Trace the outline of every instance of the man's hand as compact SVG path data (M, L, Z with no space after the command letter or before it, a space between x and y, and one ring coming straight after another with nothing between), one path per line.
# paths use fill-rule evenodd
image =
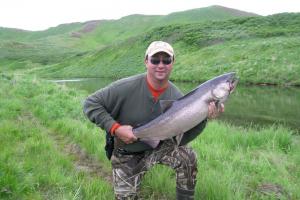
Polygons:
M121 140L127 144L129 144L137 140L137 139L134 135L132 131L133 127L129 125L123 125L121 126L115 130L115 136L116 136L121 139Z
M215 102L210 102L210 103L208 107L208 119L213 119L217 118L220 114L220 113L224 112L224 105L222 102L219 107L217 107Z

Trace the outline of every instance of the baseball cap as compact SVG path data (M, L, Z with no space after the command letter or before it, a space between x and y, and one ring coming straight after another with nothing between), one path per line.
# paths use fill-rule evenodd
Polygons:
M162 41L155 41L151 43L147 49L145 54L145 58L148 55L150 57L155 54L159 52L164 52L168 54L172 57L174 56L174 52L173 48L169 43Z

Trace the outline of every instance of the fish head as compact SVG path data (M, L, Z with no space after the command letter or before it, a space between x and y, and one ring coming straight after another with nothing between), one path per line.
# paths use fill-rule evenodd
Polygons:
M222 83L221 83L216 86L212 91L212 95L215 101L216 100L218 101L225 98L230 94L230 84L226 83L226 82Z
M236 87L238 82L238 78L236 76L234 72L230 73L229 73L221 77L220 77L219 81L211 92L212 92L213 99L216 101L225 102L228 96L234 91Z

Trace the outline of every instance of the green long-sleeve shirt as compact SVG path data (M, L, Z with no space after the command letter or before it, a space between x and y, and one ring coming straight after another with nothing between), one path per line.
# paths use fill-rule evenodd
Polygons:
M159 116L162 112L160 107L159 100L175 100L183 96L179 90L173 83L169 81L169 87L160 95L158 100L154 99L147 85L146 74L140 74L131 77L119 80L102 89L97 91L88 97L84 103L84 112L89 119L98 126L106 130L107 134L113 125L113 124L117 122L122 125L129 125L136 127L146 123ZM115 140L115 147L123 147L125 144L117 138ZM203 129L203 124L200 129Z

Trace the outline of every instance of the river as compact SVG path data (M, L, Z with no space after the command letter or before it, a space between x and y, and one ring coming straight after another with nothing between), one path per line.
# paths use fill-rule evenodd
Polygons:
M225 112L220 116L219 120L225 121L234 125L246 127L250 126L258 128L275 124L280 124L290 128L300 133L300 87L286 87L264 86L246 86L238 85L238 86L225 105ZM113 81L113 79L101 78L89 78L83 79L77 78L79 79L59 80L54 81L60 84L64 84L69 87L73 87L85 90L91 93L107 85ZM174 82L181 90L181 91L186 94L200 83Z

